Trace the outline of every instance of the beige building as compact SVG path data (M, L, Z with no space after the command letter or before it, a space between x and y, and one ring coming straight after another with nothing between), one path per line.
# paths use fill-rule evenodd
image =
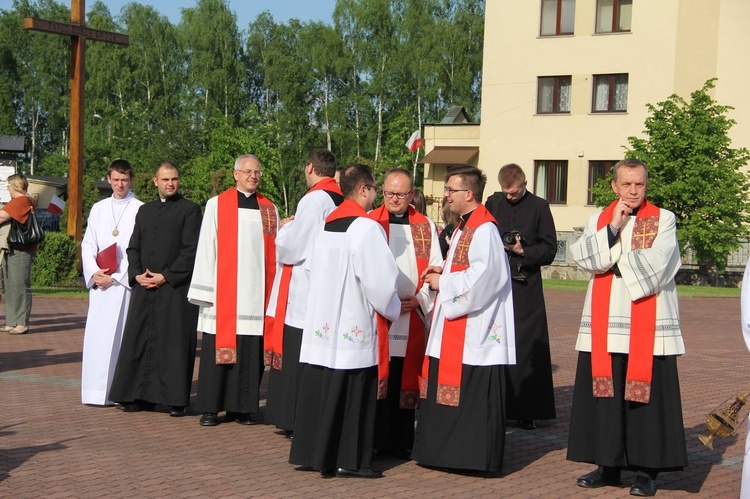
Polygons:
M737 108L728 115L738 122L731 131L734 147L750 147L750 33L745 26L750 20L750 0L487 0L486 7L481 124L425 124L425 194L441 198L446 165L459 162L450 148L471 148L460 159L480 167L489 178L486 196L499 189L497 174L499 167L512 161L521 165L527 174L529 190L550 202L558 231L572 235L575 227L582 226L588 215L596 211L588 194L588 186L622 156L629 135L641 136L647 114L646 103L656 104L674 93L686 99L708 79L718 77L713 96L719 103ZM566 236L562 233L559 257L564 258Z

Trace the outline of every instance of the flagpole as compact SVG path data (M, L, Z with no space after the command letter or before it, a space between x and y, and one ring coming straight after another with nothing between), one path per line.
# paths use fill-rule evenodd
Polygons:
M416 180L417 171L417 167L419 155L419 152L420 148L417 148L414 160L413 161L413 176L415 179Z

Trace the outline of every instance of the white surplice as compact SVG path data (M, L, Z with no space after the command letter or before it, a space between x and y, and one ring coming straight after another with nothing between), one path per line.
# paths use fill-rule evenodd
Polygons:
M656 293L656 326L654 348L654 355L678 355L686 353L681 335L675 277L681 263L674 216L670 211L660 209L658 229L651 248L632 250L631 240L636 216L630 216L625 226L621 229L618 241L610 249L607 226L597 231L598 213L589 217L583 236L570 247L571 256L580 267L592 274L607 273L616 263L622 276L613 278L611 290L607 344L609 353L629 353L631 302ZM578 351L591 352L591 307L593 287L593 278L588 286L576 347Z
M309 284L309 278L303 266L315 235L320 231L326 218L336 207L332 198L325 190L317 190L306 194L298 203L294 219L279 229L276 238L277 262L278 266L268 307L267 315L274 318L276 310L279 285L284 264L293 266L291 279L288 292L287 307L285 319L285 324L299 329L303 329Z
M333 232L319 230L304 268L309 271L310 284L300 357L300 362L336 369L358 369L378 365L376 311L392 322L400 316L400 300L396 291L398 268L386 241L384 229L376 222L363 216L353 221L346 232Z
M750 351L750 260L748 260L743 278L741 296L741 321L743 336L748 349ZM746 438L742 477L741 484L741 499L750 499L750 420L748 423L748 433Z
M263 336L265 287L265 273L262 219L260 209L238 209L238 244L237 281L238 285L236 335ZM192 277L188 294L188 302L199 306L198 330L210 334L216 334L216 307L217 250L218 196L208 199L203 218Z
M400 297L415 295L418 301L421 311L420 315L426 319L426 327L429 328L429 318L434 304L435 292L431 291L428 284L423 284L418 293L415 294L419 278L412 234L411 225L397 224L390 223L389 228L389 246L395 258L399 271L397 282L397 290ZM411 313L400 314L398 319L392 324L389 333L390 357L404 357L406 353ZM443 260L439 244L436 227L433 222L428 220L431 228L431 240L429 266L443 266Z
M491 223L485 223L476 228L468 252L469 268L451 273L451 265L462 231L457 229L452 236L444 270L439 280L439 291L425 354L439 360L445 319L454 319L467 316L466 331L462 363L467 365L482 366L516 364L514 317L509 263L496 226Z
M81 386L82 402L86 404L103 405L111 404L107 398L116 366L131 293L131 289L128 283L128 261L126 250L134 227L135 217L139 208L143 203L130 192L122 201L111 197L98 202L92 206L88 219L86 231L81 244L81 260L86 286L90 289L88 313L84 336ZM93 275L100 269L96 262L96 257L99 252L113 244L117 244L118 270L111 275L114 283L106 289L94 289ZM118 236L112 235L117 226Z

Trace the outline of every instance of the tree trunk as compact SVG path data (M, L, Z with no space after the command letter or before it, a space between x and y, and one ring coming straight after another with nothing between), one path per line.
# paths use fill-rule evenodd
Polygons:
M381 146L382 138L382 131L383 123L382 125L383 117L383 99L382 94L378 94L378 129L377 133L375 154L374 158L377 163L378 160Z
M34 175L34 169L36 161L36 143L37 131L39 120L39 109L35 109L32 115L31 151L30 158L30 175Z
M329 80L327 75L324 80L324 111L326 131L327 141L327 147L329 151L332 150L332 141L330 125L329 112Z

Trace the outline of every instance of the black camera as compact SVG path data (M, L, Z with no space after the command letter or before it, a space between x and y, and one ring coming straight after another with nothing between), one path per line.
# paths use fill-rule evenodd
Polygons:
M517 229L513 229L513 230L506 232L501 235L501 238L504 244L512 246L516 244L516 238L518 237L523 245L525 243L525 239Z

